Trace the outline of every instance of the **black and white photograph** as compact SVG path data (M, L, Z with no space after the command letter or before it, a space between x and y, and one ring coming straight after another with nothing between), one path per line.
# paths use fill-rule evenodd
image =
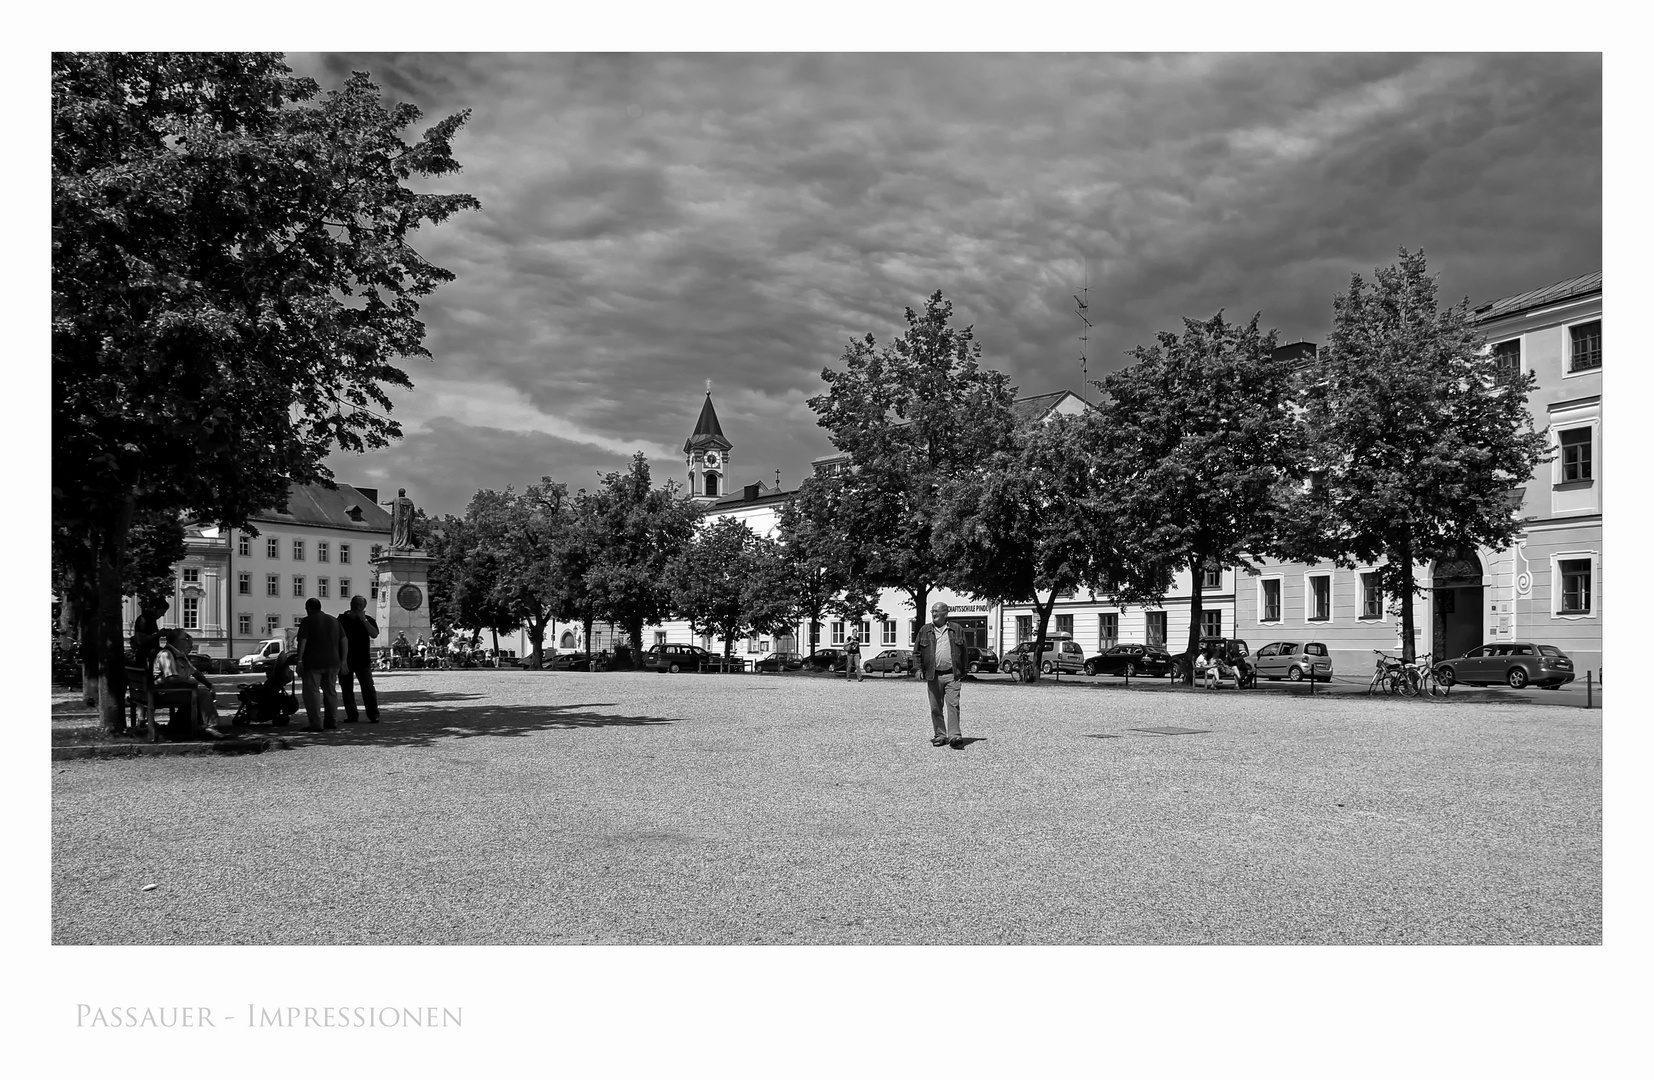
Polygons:
M1502 52L1449 39L1380 50L1350 28L1334 47L1122 49L1048 25L1042 48L890 42L575 49L537 33L478 50L336 51L61 47L94 37L66 33L30 58L38 113L49 59L49 269L50 381L15 409L50 448L50 779L39 790L39 915L21 936L60 972L47 1005L72 1064L176 1044L184 1075L261 1045L253 1076L298 1054L324 1076L398 1069L507 1068L486 1031L544 1010L569 1041L644 1040L651 1060L750 1075L816 1071L746 1049L745 1019L692 1023L723 984L828 1041L895 1040L899 1052L821 1050L837 1071L1048 1073L1100 1066L1049 1055L1142 1013L1175 1044L1213 1007L1278 1074L1526 1075L1524 1068L1615 1076L1603 1050L1521 1052L1507 1012L1492 1057L1326 1059L1260 1000L1280 978L1282 1008L1336 1011L1339 992L1444 1001L1462 963L1502 1002L1524 969L1547 998L1604 958L1606 373L1637 364L1604 340L1604 52L1559 39ZM626 1076L643 1058L550 1057L538 1066ZM1128 1074L1181 1075L1193 1059L1136 1046ZM1009 1018L1067 1032L1007 1050ZM1058 969L1042 1016L1014 987ZM212 44L305 43L272 25ZM1433 1010L1418 1037L1471 1038Z

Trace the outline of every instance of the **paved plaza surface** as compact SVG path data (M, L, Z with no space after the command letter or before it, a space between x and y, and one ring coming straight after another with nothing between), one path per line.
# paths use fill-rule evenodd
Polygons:
M53 940L58 943L1600 943L1602 935L1601 710L1546 707L1520 697L1440 701L1319 694L1170 689L1162 682L1105 685L966 683L963 749L932 748L923 685L904 679L527 672L396 672L380 677L385 722L307 736L297 716L292 749L255 755L56 761L53 768Z

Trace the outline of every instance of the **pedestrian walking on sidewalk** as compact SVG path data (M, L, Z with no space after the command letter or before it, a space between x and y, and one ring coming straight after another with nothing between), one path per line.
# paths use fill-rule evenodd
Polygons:
M948 621L949 604L938 601L931 607L932 621L921 628L917 636L916 649L920 674L926 683L933 727L932 746L950 745L956 749L963 746L960 717L960 681L966 669L966 645L962 627Z

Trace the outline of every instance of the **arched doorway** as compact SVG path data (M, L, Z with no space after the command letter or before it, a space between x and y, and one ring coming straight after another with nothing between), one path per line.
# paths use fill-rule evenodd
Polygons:
M1432 571L1433 585L1432 605L1433 619L1432 654L1436 659L1456 657L1483 644L1483 567L1475 549L1459 550L1453 557L1437 561Z
M575 634L571 631L565 630L561 636L559 643L559 648L566 651L575 649L577 646L577 640Z

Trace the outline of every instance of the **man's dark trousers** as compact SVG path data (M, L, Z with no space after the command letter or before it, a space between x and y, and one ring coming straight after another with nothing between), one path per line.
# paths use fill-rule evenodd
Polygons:
M346 714L346 722L357 722L358 714L352 680L360 682L364 708L369 722L377 722L379 717L378 701L370 667L357 668L352 664L348 664L340 669L340 683Z

